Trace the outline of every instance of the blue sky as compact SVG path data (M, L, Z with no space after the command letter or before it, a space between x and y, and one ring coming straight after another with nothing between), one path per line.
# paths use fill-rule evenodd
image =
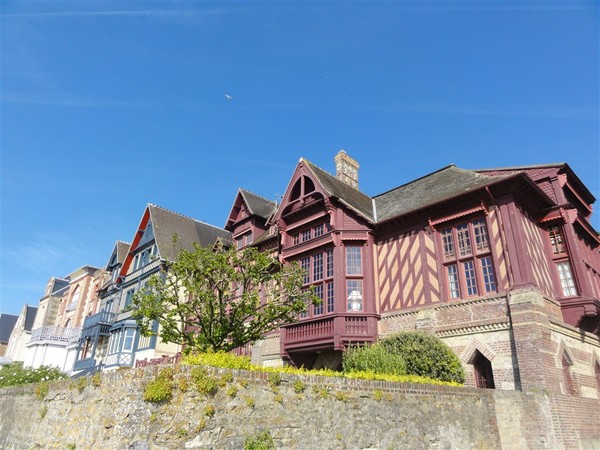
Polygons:
M5 0L0 3L0 66L1 222L0 312L17 314L25 302L36 305L50 276L62 277L84 264L105 266L116 239L130 241L147 202L223 227L239 186L274 200L283 194L296 163L301 156L332 172L334 153L343 148L360 163L360 189L372 196L453 163L466 169L560 162L567 162L599 199L599 2L593 1L437 1L355 2L53 1ZM600 213L592 221L598 230Z

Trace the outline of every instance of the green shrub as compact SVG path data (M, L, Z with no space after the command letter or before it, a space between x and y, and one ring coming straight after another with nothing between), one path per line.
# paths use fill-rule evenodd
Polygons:
M272 388L275 388L280 385L282 381L281 376L279 372L273 372L269 374L269 383Z
M244 443L244 450L272 450L276 448L273 439L268 431L264 431L252 435L245 438Z
M57 368L48 366L41 366L35 369L27 368L23 368L21 363L12 363L0 367L0 387L4 387L49 381L68 378L65 374Z
M378 344L369 346L355 347L347 348L343 356L343 366L344 372L370 372L395 375L406 375L406 364L401 355L391 353Z
M237 356L231 353L217 352L209 352L205 353L193 354L184 357L182 363L188 365L202 365L219 367L233 369L237 369L250 370L251 368L250 358L245 356Z
M204 368L200 367L194 367L191 372L192 379L193 379L196 387L199 392L206 395L212 395L216 393L218 389L218 384L216 380L208 374L208 373Z
M37 385L35 389L35 395L37 399L41 401L45 399L48 394L49 390L49 387L48 382L42 382Z
M296 380L295 382L294 380L293 386L294 392L298 394L302 393L306 388L306 387L305 383L301 380Z
M148 402L155 403L160 403L169 400L172 396L173 383L168 377L164 377L158 376L156 379L148 383L145 388L144 393L144 400Z
M433 335L421 332L403 332L386 338L380 341L379 345L389 353L395 355L400 355L406 363L406 373L448 382L464 383L465 375L460 361L450 348L438 338Z

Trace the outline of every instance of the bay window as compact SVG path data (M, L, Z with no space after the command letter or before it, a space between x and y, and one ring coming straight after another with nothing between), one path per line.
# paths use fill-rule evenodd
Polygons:
M557 270L561 286L562 292L564 296L576 296L578 293L574 277L572 271L566 246L564 242L563 232L561 226L557 224L553 224L547 229L550 246L552 251L552 257Z
M469 297L495 292L497 288L492 260L486 220L483 216L440 230L440 237L447 292L450 299Z

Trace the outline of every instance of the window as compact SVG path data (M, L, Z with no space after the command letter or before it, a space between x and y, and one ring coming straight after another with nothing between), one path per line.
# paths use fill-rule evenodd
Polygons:
M131 304L135 293L135 289L131 289L126 292L126 296L125 300L124 309L129 307Z
M362 280L347 280L347 289L348 311L362 311L363 309L362 283Z
M134 339L136 330L131 328L127 328L129 329L125 329L125 331L123 343L123 349L121 349L125 352L131 352L133 348Z
M252 231L247 231L240 235L235 238L236 246L237 249L240 249L252 244L253 240L253 235Z
M491 362L482 354L477 350L473 362L475 377L476 387L483 388L494 389L495 387Z
M290 234L292 241L292 245L297 245L315 238L322 236L331 231L331 226L326 222L322 222L294 233Z
M362 275L362 270L361 247L357 246L347 246L346 249L346 273L349 275Z
M448 297L452 299L482 295L487 293L496 292L497 288L492 260L487 226L485 218L481 217L440 230L440 237Z
M334 271L333 252L332 248L324 251L319 251L311 255L300 258L300 265L304 272L303 284L305 289L309 289L310 285L314 287L315 293L322 301L320 305L309 305L306 312L300 314L300 318L321 315L325 312L330 313L334 311L334 301L333 278Z
M577 295L577 290L575 286L575 282L572 274L571 267L569 261L561 261L556 264L558 271L562 289L564 296L573 296Z
M573 274L566 247L564 243L563 233L561 228L558 224L548 227L548 235L553 257L553 260L556 266L561 286L562 292L564 296L574 296L578 295L576 284Z

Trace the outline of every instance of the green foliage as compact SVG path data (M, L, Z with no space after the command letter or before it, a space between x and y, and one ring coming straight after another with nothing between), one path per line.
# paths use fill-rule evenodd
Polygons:
M138 319L138 326L144 335L155 334L154 320L160 324L160 336L163 341L184 344L190 351L221 350L226 352L261 338L266 333L277 328L284 323L294 322L299 313L305 311L309 303L319 304L320 300L310 291L302 291L303 271L297 264L282 266L278 260L251 247L240 251L234 248L205 248L195 245L193 251L181 250L176 260L167 263L167 274L158 274L150 278L145 287L134 296L132 305L133 313ZM175 236L174 247L178 243Z
M276 448L273 439L268 431L262 431L254 434L245 438L244 443L244 450L273 450Z
M102 375L99 373L95 373L91 378L92 385L95 387L100 387L102 383Z
M229 353L221 351L216 352L212 352L208 352L200 353L196 353L184 356L182 363L188 365L202 365L219 367L232 369L251 370L251 365L250 358L246 356L239 356Z
M248 407L253 408L254 408L255 404L255 401L253 397L249 396L244 396L243 398L246 403Z
M42 366L36 369L27 368L23 368L21 363L11 363L0 367L0 387L4 387L49 381L51 381L68 378L67 376L56 367Z
M198 391L199 392L206 395L213 395L217 392L218 388L218 384L216 380L208 374L205 368L199 367L194 367L191 372L192 378Z
M48 406L44 404L40 407L39 414L40 419L43 419L46 415L48 410Z
M383 398L383 391L379 389L376 389L373 393L373 399L377 401L381 401Z
M320 387L315 385L314 387L313 385L313 392L318 398L323 399L327 399L329 396L329 392L327 388L325 387Z
M215 413L215 407L211 404L207 404L204 409L204 415L208 417L213 417Z
M35 389L35 395L37 399L41 401L45 399L48 394L49 390L49 387L48 382L42 382L37 385Z
M388 352L385 348L378 344L368 346L348 347L343 355L343 366L344 372L370 372L397 375L406 375L406 364L401 355Z
M238 389L234 386L230 386L226 391L226 395L227 395L232 398L235 398L237 395Z
M349 393L347 392L341 391L337 391L335 394L335 398L339 401L347 402L349 399Z
M295 380L293 384L293 388L295 393L299 394L303 392L306 388L306 387L305 383L301 380Z
M272 388L275 388L281 384L282 380L281 381L281 376L279 372L273 372L269 374L269 383Z
M79 377L77 381L77 388L79 392L82 392L85 388L87 385L87 378L85 377Z
M172 396L174 372L172 368L168 367L161 370L155 379L147 384L144 391L144 400L153 403L161 403L170 400Z
M464 383L465 377L464 371L458 358L447 345L434 335L421 332L404 332L382 339L379 344L390 354L399 355L403 358L406 364L406 373L448 382Z

